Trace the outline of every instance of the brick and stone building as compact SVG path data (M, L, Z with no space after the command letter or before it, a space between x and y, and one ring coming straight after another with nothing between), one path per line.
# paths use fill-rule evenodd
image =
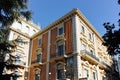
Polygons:
M49 25L44 29L35 34L34 36L30 37L31 41L30 46L30 52L28 47L26 47L30 55L28 59L28 55L26 55L27 57L26 59L28 60L29 58L28 71L28 80L106 80L108 76L107 77L107 72L109 72L112 61L111 56L108 55L106 49L106 47L102 45L103 41L103 40L99 34L95 29L83 15L78 9L74 9L68 13Z

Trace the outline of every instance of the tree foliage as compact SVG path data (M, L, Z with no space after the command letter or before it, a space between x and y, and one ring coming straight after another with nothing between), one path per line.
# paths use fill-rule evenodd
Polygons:
M31 17L31 12L28 8L27 4L28 0L0 0L0 80L10 80L11 76L13 79L14 80L16 80L18 76L19 77L21 76L16 74L16 69L20 68L18 66L13 64L13 62L14 58L16 57L11 54L14 50L16 47L15 43L13 42L18 42L22 40L17 39L13 41L9 41L8 39L10 30L9 31L9 27L15 20L18 21L19 19L19 17L23 17L27 19L28 21ZM13 70L15 71L9 74L5 73L4 71L5 69L13 71ZM9 59L5 60L5 58L7 54L9 55Z
M112 24L111 24L108 22L104 23L103 25L106 30L106 32L103 36L103 38L105 42L104 41L103 45L107 46L107 50L110 55L113 55L120 54L120 18L118 21L118 25ZM120 0L118 0L118 4L120 4ZM120 15L120 14L119 13L119 15Z
M107 23L105 23L103 24L106 30L106 32L103 37L103 38L105 42L103 44L109 48L107 49L109 54L111 55L120 54L120 37L119 39L120 35L120 26L116 31L115 29L115 25L114 24L110 24L109 22Z
M4 26L12 24L12 23L15 19L18 20L20 16L22 16L26 18L26 19L30 19L31 17L31 13L28 9L27 4L27 0L0 0L0 23L3 27Z

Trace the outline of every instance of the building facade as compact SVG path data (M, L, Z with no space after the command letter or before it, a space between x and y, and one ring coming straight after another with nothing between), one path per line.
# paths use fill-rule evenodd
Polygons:
M13 53L12 54L14 57L15 55L15 58L12 63L17 66L18 66L18 69L17 69L13 71L12 72L13 72L23 77L20 77L16 80L27 80L28 73L29 63L28 65L29 61L30 46L31 44L31 37L39 31L40 31L40 27L37 25L36 25L29 21L24 20L26 19L21 18L20 19L19 21L15 21L9 28L10 28L10 31L8 39L11 41L14 40L12 41L16 40L20 40L18 42L20 43L15 42L15 45L17 45ZM5 70L5 73L11 73L11 71L8 70ZM6 55L6 59L7 61L7 56L8 56L9 59L9 55L7 55Z
M29 68L28 80L106 80L108 76L107 77L107 72L109 72L112 61L111 56L108 55L106 50L107 50L105 46L102 45L103 41L103 40L99 34L88 21L82 14L78 9L74 9L68 13L49 25L44 29L40 31L32 37L29 61L30 61Z

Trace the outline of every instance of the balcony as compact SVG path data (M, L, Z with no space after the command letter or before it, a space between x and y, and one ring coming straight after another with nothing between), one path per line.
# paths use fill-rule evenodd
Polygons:
M42 65L43 64L41 60L37 61L39 60L35 60L31 62L31 65L36 66Z
M98 58L94 55L88 51L86 50L81 50L82 57L81 55L81 57L90 61L93 63L93 62L98 64L99 62L99 58Z
M60 56L57 52L56 54L57 55L53 57L52 56L51 61L57 60L55 61L62 60L68 57L66 54L61 54Z
M99 63L100 67L105 68L110 68L110 65L109 65L103 61L100 61L100 65Z

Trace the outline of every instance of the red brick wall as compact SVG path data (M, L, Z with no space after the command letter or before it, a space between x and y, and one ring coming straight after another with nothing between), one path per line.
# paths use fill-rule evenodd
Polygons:
M44 34L43 33L42 40L42 62L46 62L47 60L47 52L48 48L47 50L48 44L48 32Z
M57 28L53 28L55 29L51 30L51 40L50 53L50 57L52 58L56 56L56 42L57 32Z
M36 50L38 47L38 38L36 38L35 40L34 38L32 45L32 49L31 47L32 51L31 62L35 60L36 58Z
M52 62L51 64L50 62L50 70L48 70L52 73L51 74L49 77L52 79L50 80L56 80L56 62Z
M41 69L40 80L47 80L46 77L46 64L45 64L41 66Z
M72 20L68 20L70 21L65 22L65 32L66 44L65 49L66 47L66 54L68 54L68 55L72 53Z
M37 38L33 40L31 49L32 49L31 62L35 61L36 57L36 50L38 47L38 38ZM34 80L34 69L35 71L34 67L31 67L30 69L29 80Z

